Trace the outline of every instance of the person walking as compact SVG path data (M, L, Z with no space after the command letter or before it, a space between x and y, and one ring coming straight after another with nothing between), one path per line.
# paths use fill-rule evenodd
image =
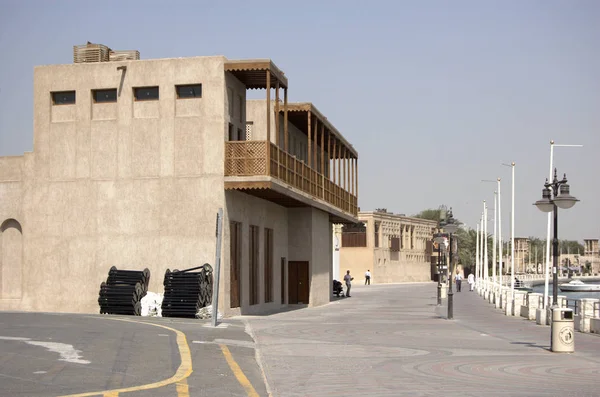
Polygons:
M367 270L365 274L365 285L370 285L370 283L371 275L370 270Z
M457 273L455 277L456 285L457 292L461 292L461 289L462 277L460 273Z
M350 270L347 270L347 272L345 276L344 275L344 280L347 288L346 295L347 297L351 297L350 294L351 286L351 282L353 279L350 274Z
M468 281L470 289L470 291L472 291L474 290L475 278L474 274L472 273L471 272L468 276Z

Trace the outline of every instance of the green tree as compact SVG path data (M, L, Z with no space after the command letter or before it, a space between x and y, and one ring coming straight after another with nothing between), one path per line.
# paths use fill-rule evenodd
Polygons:
M582 244L581 245L578 241L570 240L559 240L559 252L562 253L569 253L571 254L582 253L584 252L584 248Z
M442 207L438 209L429 209L423 210L417 214L412 217L435 221L439 223L440 220L445 218L445 211Z

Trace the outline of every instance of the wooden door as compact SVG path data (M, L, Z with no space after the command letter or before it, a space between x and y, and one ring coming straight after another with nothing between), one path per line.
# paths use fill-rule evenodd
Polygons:
M241 223L233 221L230 224L230 307L235 308L240 307L240 294L241 290L240 286L241 282Z
M308 304L309 300L309 265L308 261L290 261L288 264L288 304Z

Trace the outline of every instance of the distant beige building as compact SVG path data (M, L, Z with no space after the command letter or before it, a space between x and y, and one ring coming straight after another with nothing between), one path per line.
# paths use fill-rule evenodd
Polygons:
M98 290L110 267L151 270L150 291L161 292L165 270L215 263L215 218L220 207L224 214L219 307L227 315L263 313L280 310L289 304L323 305L331 300L332 224L357 222L357 152L336 129L311 103L287 104L288 79L269 59L235 61L221 56L141 60L135 55L109 52L103 46L74 48L75 64L39 66L34 69L34 150L22 156L0 157L0 310L98 313ZM265 101L246 101L247 89L268 89Z
M515 273L526 273L527 269L527 263L531 259L529 252L529 238L515 237L514 239L515 247L514 251L515 259ZM511 260L508 256L507 261Z
M432 245L432 236L438 222L389 213L384 210L371 212L358 212L359 223L345 226L342 230L342 242L340 250L340 268L339 272L341 279L348 269L357 281L364 280L364 273L370 269L373 283L389 283L415 281L428 281L432 279L432 267L431 263Z
M581 259L582 262L589 261L592 266L592 273L596 274L600 273L600 250L599 239L584 239L584 258Z

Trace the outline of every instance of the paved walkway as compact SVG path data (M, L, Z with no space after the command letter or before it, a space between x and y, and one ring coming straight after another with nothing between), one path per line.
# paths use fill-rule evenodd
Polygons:
M436 306L436 285L432 283L418 284L353 286L352 296L321 307L282 313L270 316L245 318L252 330L272 396L552 396L600 396L600 336L575 333L576 351L573 355L549 352L550 328L516 317L506 317L473 292L463 291L455 294L455 320L445 320L446 308Z

